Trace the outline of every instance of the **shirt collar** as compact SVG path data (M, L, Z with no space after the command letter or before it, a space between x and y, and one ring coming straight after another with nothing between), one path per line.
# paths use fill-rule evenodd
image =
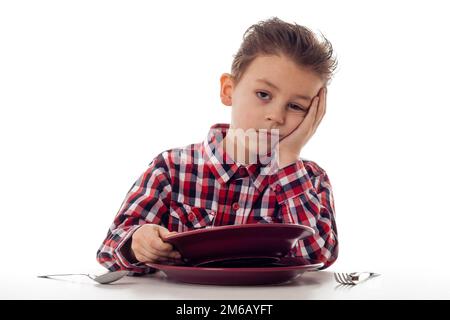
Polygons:
M276 165L275 161L270 161L267 165L265 161L247 165L239 165L225 152L222 146L223 141L228 131L230 124L218 123L211 126L207 137L204 141L203 145L205 157L205 163L210 169L220 184L226 184L231 179L238 179L242 177L239 171L239 167L245 167L255 187L261 193L265 188L269 181L269 175L274 173Z

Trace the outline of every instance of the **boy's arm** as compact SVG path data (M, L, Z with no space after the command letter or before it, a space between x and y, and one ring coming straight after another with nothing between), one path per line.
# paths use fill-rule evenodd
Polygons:
M310 173L307 170L303 161L299 159L296 163L279 170L276 174L271 177L271 186L276 195L277 200L280 204L282 218L285 223L293 223L312 227L316 232L314 236L299 241L294 251L295 255L321 261L325 264L322 269L328 267L337 259L338 253L338 242L333 195L331 185L328 177L324 170L312 161L307 162Z
M132 255L130 247L131 237L136 230L141 226L148 223L161 225L165 225L170 206L169 201L171 193L171 187L169 173L163 154L157 156L150 164L148 168L133 185L126 196L111 226L108 231L106 238L97 252L97 261L102 265L111 271L122 269L126 269L130 271L132 275L143 274L153 272L156 270L138 262Z

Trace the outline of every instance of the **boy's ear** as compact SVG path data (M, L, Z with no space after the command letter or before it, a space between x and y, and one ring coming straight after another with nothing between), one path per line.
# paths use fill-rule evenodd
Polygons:
M232 104L232 95L234 86L233 81L231 74L227 73L225 73L221 75L220 80L220 97L223 104L227 106L231 106Z

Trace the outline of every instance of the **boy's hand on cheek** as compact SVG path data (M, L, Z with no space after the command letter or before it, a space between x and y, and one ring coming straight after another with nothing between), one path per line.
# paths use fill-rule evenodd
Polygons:
M302 149L306 144L315 132L325 114L326 108L326 87L323 87L319 92L318 96L314 97L310 107L306 116L296 129L288 135L281 139L279 145L279 169L283 168L291 164L296 162Z
M162 226L153 224L146 224L137 229L132 236L131 248L132 254L136 259L137 261L145 263L160 262L165 262L171 260L176 260L181 258L179 252L175 251L172 245L163 241L163 237L176 232L171 232Z

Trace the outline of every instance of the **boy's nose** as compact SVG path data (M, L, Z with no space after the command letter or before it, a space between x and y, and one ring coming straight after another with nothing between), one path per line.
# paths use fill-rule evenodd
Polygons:
M279 124L284 124L285 116L285 114L283 110L279 110L279 109L277 110L271 110L266 116L266 120L276 122Z

